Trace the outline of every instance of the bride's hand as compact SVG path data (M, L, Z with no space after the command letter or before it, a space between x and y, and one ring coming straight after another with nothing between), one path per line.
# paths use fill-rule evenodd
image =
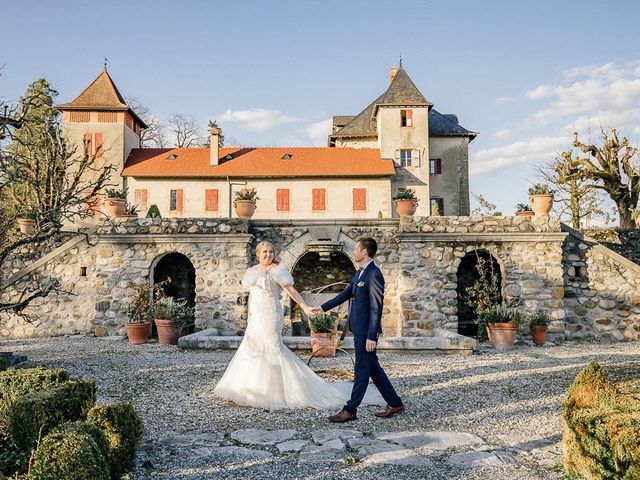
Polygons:
M315 309L312 307L308 305L306 305L302 307L305 312L308 315L306 316L312 317L316 315Z

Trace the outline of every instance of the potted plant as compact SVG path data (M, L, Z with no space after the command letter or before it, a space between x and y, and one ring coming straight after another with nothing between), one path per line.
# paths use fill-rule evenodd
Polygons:
M408 188L400 188L397 192L392 198L395 203L397 212L401 216L410 216L414 215L417 209L419 203L419 199L415 195L415 190Z
M234 200L233 205L239 218L251 218L257 208L256 203L259 198L255 189L242 189L234 193Z
M156 204L151 204L146 215L146 218L161 218L160 210Z
M161 296L152 302L151 310L158 334L158 342L161 344L172 345L176 345L181 334L182 328L190 324L193 318L194 308L187 306L187 300L175 300L171 297Z
M523 203L517 203L515 207L516 211L516 213L515 211L516 216L532 216L535 214L534 213L527 204Z
M323 313L309 318L309 324L311 332L311 338L312 352L315 356L330 357L335 356L336 350L335 341L337 333L337 329L338 319L336 315L332 313Z
M138 205L127 205L123 214L122 217L127 218L137 218L138 216Z
M503 305L498 305L480 313L477 320L477 324L486 326L490 341L497 351L504 351L514 349L517 331L526 321L528 317L516 308Z
M553 193L546 184L537 183L528 188L530 206L535 215L547 215L551 210L553 203Z
M20 229L21 233L28 235L35 235L37 212L26 211L18 214L16 220Z
M543 311L537 311L529 316L529 323L532 337L534 344L539 345L544 345L548 331L548 327L551 322L551 320L547 313Z
M127 286L134 294L125 300L124 305L124 312L127 316L127 322L125 326L129 342L133 344L141 344L147 342L151 330L150 313L152 298L155 291L158 295L162 295L161 288L158 287L159 284L153 285L146 283L129 282Z
M106 209L109 215L113 217L120 217L124 214L126 207L127 203L126 199L128 190L126 187L122 189L106 189L106 197L104 203Z

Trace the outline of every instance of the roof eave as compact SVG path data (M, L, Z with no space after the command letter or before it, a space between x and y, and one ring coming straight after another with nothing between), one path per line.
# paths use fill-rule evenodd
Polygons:
M148 126L128 105L116 106L86 105L75 105L71 103L64 104L59 104L54 107L61 111L67 110L70 111L72 110L77 111L127 111L131 113L134 118L135 118L142 128L148 128Z

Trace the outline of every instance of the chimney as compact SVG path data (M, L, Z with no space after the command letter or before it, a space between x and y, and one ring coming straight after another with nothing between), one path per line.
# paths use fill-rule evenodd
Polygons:
M398 70L399 69L395 67L391 67L389 71L389 82L391 83L394 79Z
M210 131L210 166L217 166L219 163L219 130L216 128L212 128Z

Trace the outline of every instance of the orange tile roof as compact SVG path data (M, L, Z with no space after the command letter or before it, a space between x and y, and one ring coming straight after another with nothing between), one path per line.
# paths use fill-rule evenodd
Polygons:
M122 176L141 177L302 177L343 177L366 176L394 176L395 170L392 160L381 159L379 149L362 149L319 147L266 147L236 148L221 148L219 152L219 165L213 166L209 165L210 148L176 148L172 149L150 148L133 149L122 172ZM291 155L291 159L282 159L285 154ZM176 158L170 159L173 154Z

